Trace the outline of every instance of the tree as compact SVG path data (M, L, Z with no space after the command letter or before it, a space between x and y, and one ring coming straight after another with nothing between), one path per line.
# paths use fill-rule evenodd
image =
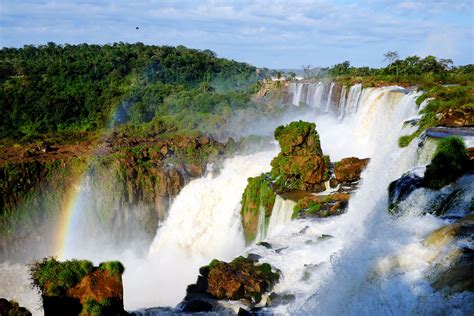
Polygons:
M390 69L390 66L396 62L398 59L399 61L399 55L397 51L389 51L384 54L384 61L388 61L389 65L388 66ZM398 65L396 64L394 65L395 69L396 75L398 75Z
M388 61L389 63L390 64L399 59L399 55L397 51L389 51L384 54L384 61Z

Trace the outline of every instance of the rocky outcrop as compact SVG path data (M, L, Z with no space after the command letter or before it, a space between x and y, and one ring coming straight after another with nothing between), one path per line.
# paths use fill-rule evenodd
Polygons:
M85 260L81 261L76 260L60 262L52 258L31 264L31 276L33 285L40 290L42 297L45 316L53 315L127 315L123 306L123 295L122 274L124 269L120 262L109 262L101 263L98 267L94 267L91 262Z
M304 197L298 200L293 212L292 218L315 217L326 217L343 213L346 209L350 198L350 194L346 193L340 193L336 192L328 195L313 195L309 194Z
M474 250L470 245L470 241L474 235L474 214L470 214L453 223L442 227L431 233L424 241L425 245L437 251L437 254L433 262L430 278L433 288L444 292L450 294L466 291L474 291Z
M438 126L455 127L474 127L474 108L470 107L465 108L449 108L437 114L438 118Z
M247 243L253 242L261 225L267 225L274 205L276 194L298 203L294 209L293 218L302 217L325 217L343 213L347 207L350 194L356 189L361 173L371 159L360 159L355 157L345 158L335 164L333 173L328 156L323 155L318 134L313 123L298 121L277 128L274 134L280 145L282 151L271 162L272 169L270 173L261 175L257 177L248 179L248 184L242 197L241 217L244 233ZM318 195L313 194L327 190L327 180L333 190L332 194Z
M159 223L166 217L170 202L190 180L204 175L207 163L221 159L228 153L234 152L239 145L234 142L227 144L220 143L207 136L191 137L177 137L170 139L161 139L157 136L137 137L128 137L119 133L114 133L98 145L98 150L91 158L86 155L91 154L90 144L82 146L64 145L48 145L50 150L44 152L36 149L18 148L18 150L31 150L35 155L26 157L15 156L14 148L9 148L0 154L0 214L10 214L2 218L0 234L0 259L21 260L44 255L52 252L46 245L53 245L55 225L66 204L81 191L89 212L85 215L98 217L97 223L101 223L94 231L90 229L87 234L108 235L113 243L118 247L125 246L131 240L144 240L143 252L154 236ZM45 245L32 251L23 245L32 243Z
M271 164L272 168L271 173L272 178L275 179L275 188L278 193L294 190L303 190L313 192L319 192L325 189L324 182L329 179L329 156L323 156L320 144L319 136L315 128L316 124L300 121L293 122L286 126L279 126L275 131L275 138L279 143L282 151L272 160Z
M337 183L346 184L353 182L360 181L360 176L362 172L368 164L370 160L369 158L361 159L354 157L348 157L350 158L345 158L339 161L334 164L334 171L335 179Z
M388 190L389 208L389 212L393 214L397 214L399 212L398 207L399 203L400 203L407 199L413 191L421 187L422 187L422 176L420 176L421 171L425 170L416 169L402 175L402 177L390 183Z
M20 307L18 303L12 300L12 301L2 298L0 298L0 316L30 316L32 315L30 311L23 307Z
M273 272L271 267L268 263L256 264L253 260L243 257L239 257L228 263L214 259L209 265L200 268L200 274L196 284L188 286L187 295L184 301L181 305L182 309L190 308L191 304L197 306L199 302L206 302L206 297L219 300L224 299L235 300L239 300L243 299L252 304L256 304L260 302L263 294L269 292L278 281L280 277L278 272Z

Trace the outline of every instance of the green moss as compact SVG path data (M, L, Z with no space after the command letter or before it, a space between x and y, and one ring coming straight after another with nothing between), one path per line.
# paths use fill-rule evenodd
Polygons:
M322 205L313 201L312 200L307 198L303 198L298 201L298 202L294 207L292 215L292 219L299 218L297 217L309 215L315 215L319 213L317 212L320 212Z
M291 123L285 126L283 125L276 128L274 134L275 139L278 141L284 155L292 154L293 155L307 155L316 153L322 156L322 151L320 145L319 135L316 131L316 124L302 121L291 122Z
M100 264L98 268L99 268L99 270L107 271L113 276L117 278L121 278L122 274L124 273L125 269L122 263L118 261L108 261Z
M80 282L82 278L90 273L94 270L93 264L87 260L73 260L61 262L58 261L54 258L45 258L41 261L36 261L30 265L30 276L34 287L40 290L44 295L55 296L59 296L65 293L66 290L74 286Z
M111 311L116 303L114 299L110 298L107 298L99 302L95 300L91 299L88 299L84 304L80 315L83 316L98 316L110 314L107 312Z
M467 171L469 160L464 142L461 137L451 136L439 140L436 150L431 163L427 166L423 181L423 186L433 189L439 189L448 184L454 181Z

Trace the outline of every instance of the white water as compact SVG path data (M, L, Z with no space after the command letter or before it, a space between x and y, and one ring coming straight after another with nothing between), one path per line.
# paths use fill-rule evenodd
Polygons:
M276 196L275 203L272 210L272 213L269 220L267 236L271 237L277 234L283 230L291 220L292 215L293 213L293 209L296 203L290 200L285 200L279 196Z
M157 306L174 306L182 300L185 294L186 286L196 281L199 267L207 264L213 259L229 260L240 254L246 248L241 227L240 208L240 202L242 194L247 184L247 178L258 175L269 170L269 163L276 154L276 150L244 156L238 156L226 160L223 167L217 175L209 174L202 178L194 180L185 186L173 202L167 219L158 230L149 252L148 258L137 261L132 260L127 266L127 259L124 264L127 268L124 276L125 306L130 309Z

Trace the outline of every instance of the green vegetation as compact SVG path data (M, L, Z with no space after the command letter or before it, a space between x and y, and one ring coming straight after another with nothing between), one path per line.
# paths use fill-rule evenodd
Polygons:
M109 261L101 263L100 264L98 268L100 270L107 271L114 277L120 279L125 270L125 268L121 262L117 261Z
M405 147L415 138L421 135L421 133L428 128L436 126L439 121L437 114L448 109L463 109L474 108L474 84L466 86L436 86L424 91L422 95L415 101L420 106L424 100L430 99L425 108L421 110L422 116L418 124L418 129L413 133L409 135L403 136L399 139L399 144L401 147Z
M30 266L30 276L32 280L33 286L40 290L43 295L56 296L64 295L65 291L79 283L83 277L93 272L94 268L93 264L87 260L73 260L61 262L56 260L55 258L44 258L43 260L34 262Z
M276 196L270 184L271 179L269 174L261 174L259 177L248 178L248 184L242 196L241 205L242 205L241 210L242 223L244 231L244 235L248 244L255 239L258 232L258 225L260 213L260 208L264 208L265 224L268 224L275 201Z
M48 133L75 135L85 132L93 133L110 124L139 124L154 121L152 125L162 122L169 125L182 121L183 117L190 118L189 113L182 113L182 109L200 114L195 120L217 120L224 112L238 108L248 101L249 90L260 78L255 67L246 64L219 58L211 51L201 51L180 46L176 47L118 43L111 45L59 45L49 43L41 46L28 45L21 48L4 48L0 50L0 106L5 114L0 119L0 138L24 139L29 140ZM189 129L203 127L205 123L196 121L185 127Z
M80 315L89 316L115 315L119 315L123 313L114 313L114 309L115 309L117 304L116 300L110 298L106 298L99 302L92 299L88 299L84 304L81 311Z
M271 176L275 183L277 190L280 192L295 190L319 190L322 182L328 177L329 161L329 157L323 156L318 135L315 124L301 121L291 123L286 126L279 126L275 131L275 137L278 141L282 150L271 162L272 169Z
M469 160L464 142L460 137L451 136L439 140L434 156L430 164L427 166L423 181L423 186L433 189L439 189L448 184L454 181L467 171Z
M303 198L298 201L298 202L294 207L292 215L292 219L298 218L299 216L304 215L302 216L311 215L316 215L321 209L321 204L311 200Z

